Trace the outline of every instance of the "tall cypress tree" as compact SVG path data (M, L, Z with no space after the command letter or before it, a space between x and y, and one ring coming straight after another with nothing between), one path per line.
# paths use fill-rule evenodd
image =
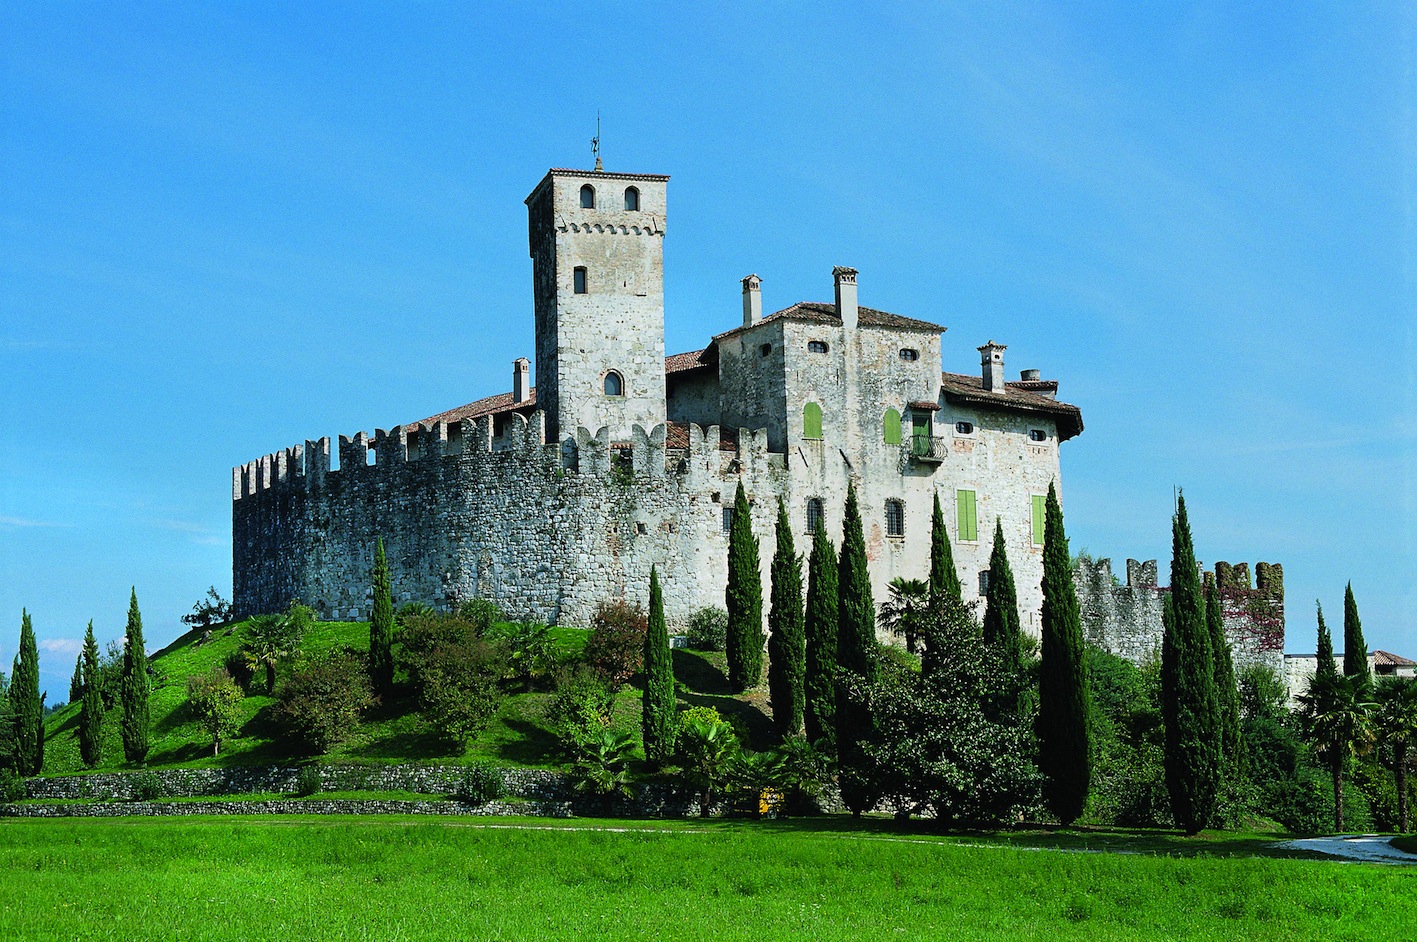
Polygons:
M1214 682L1220 719L1223 770L1226 777L1233 776L1238 768L1240 752L1240 701L1230 645L1225 634L1222 605L1218 589L1214 581L1207 581L1205 599L1206 620L1212 649Z
M835 553L822 526L813 534L813 545L809 560L805 623L806 644L805 671L805 728L807 739L829 755L835 755L835 732L838 607L838 565Z
M377 538L372 572L373 604L370 626L370 643L368 655L368 668L371 684L377 694L386 696L392 690L394 673L392 650L394 628L391 583L382 537Z
M69 703L78 702L82 697L84 684L83 675L83 659L82 652L77 656L73 674L71 676L69 692Z
M87 679L81 694L81 705L79 719L79 737L81 757L85 766L94 767L99 763L101 756L101 737L104 712L101 693L98 682L99 670L99 651L94 634L92 620L86 629L81 656L84 674Z
M131 595L125 637L124 661L121 681L122 731L125 759L131 763L144 762L149 749L149 682L140 611L134 587Z
M802 560L797 554L785 504L779 496L776 529L776 546L771 568L771 601L769 615L769 659L768 678L775 730L784 738L802 732L804 708L805 637L802 589Z
M664 613L662 590L657 574L657 568L652 566L650 575L648 629L645 636L643 658L645 677L645 686L643 695L642 728L645 756L650 763L660 765L674 754L678 718L676 708L672 656Z
M736 691L741 692L757 685L761 676L764 646L762 610L762 591L758 542L752 531L750 508L741 480L735 495L728 549L728 578L725 598L728 617L726 636L726 655L730 685Z
M1084 658L1080 611L1072 578L1072 568L1062 514L1054 485L1050 483L1046 504L1043 558L1039 703L1036 725L1039 743L1039 767L1045 778L1044 798L1049 810L1065 824L1070 824L1082 813L1088 797L1091 769L1091 696Z
M989 579L982 627L984 641L998 651L1007 669L1017 672L1022 666L1023 642L1015 583L1008 558L1000 519L996 518L996 527L989 566Z
M938 492L934 493L931 526L929 588L931 600L947 595L962 600L962 587L955 568L950 540L946 529Z
M1222 722L1215 685L1215 671L1210 632L1184 500L1181 495L1173 522L1172 586L1166 605L1162 650L1162 717L1165 730L1165 772L1175 822L1189 834L1196 834L1210 822L1216 806L1222 767Z
M875 634L876 615L867 565L863 529L855 487L853 482L849 487L844 516L843 542L838 564L838 620L837 651L839 666L872 684L879 679L878 645ZM871 719L867 706L852 694L848 685L837 684L836 739L841 773L840 784L843 802L856 817L875 803L865 777L866 760L861 744L870 733Z
M42 770L44 745L43 704L39 689L39 669L37 648L31 620L26 610L22 610L22 619L19 646L12 670L8 692L9 700L14 715L15 731L15 766L20 775L36 776Z
M1372 677L1367 658L1367 649L1351 584L1349 581L1345 591L1344 610L1344 675L1360 677L1365 684L1371 685Z
M1317 622L1316 676L1331 677L1337 675L1337 668L1333 648L1331 634L1326 625L1320 601L1316 600Z

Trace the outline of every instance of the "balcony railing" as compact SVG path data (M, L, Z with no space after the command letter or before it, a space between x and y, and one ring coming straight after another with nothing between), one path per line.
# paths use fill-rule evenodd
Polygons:
M911 438L910 445L911 456L918 462L940 464L947 458L947 445L945 437L936 437L916 436Z

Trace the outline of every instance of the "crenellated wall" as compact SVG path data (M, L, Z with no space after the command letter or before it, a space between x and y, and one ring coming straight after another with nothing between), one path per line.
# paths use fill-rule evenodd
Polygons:
M1159 657L1163 627L1162 610L1170 587L1159 587L1157 561L1126 560L1126 583L1119 583L1113 576L1110 559L1093 560L1083 557L1078 560L1073 573L1082 617L1085 640L1138 664ZM1217 562L1214 572L1203 572L1205 584L1218 584L1226 634L1237 670L1249 665L1262 665L1282 676L1284 637L1284 596L1282 567L1278 564L1256 563L1257 585L1251 588L1249 565Z

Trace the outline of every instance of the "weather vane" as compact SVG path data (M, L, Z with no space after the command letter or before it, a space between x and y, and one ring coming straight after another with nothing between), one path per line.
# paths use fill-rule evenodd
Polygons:
M600 155L600 113L597 109L597 131L591 142L593 156L595 157L595 171L603 171L603 167Z

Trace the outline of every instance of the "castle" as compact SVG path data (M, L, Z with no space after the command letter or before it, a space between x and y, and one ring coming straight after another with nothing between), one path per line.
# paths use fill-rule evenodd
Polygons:
M713 336L703 349L664 356L663 245L667 223L667 176L552 169L527 198L534 295L536 386L525 358L513 363L512 391L369 435L310 440L233 469L234 606L242 614L278 610L297 597L327 617L368 618L373 544L383 537L397 602L416 600L442 607L476 596L494 600L515 618L584 625L608 598L645 601L651 564L659 567L669 622L682 624L697 607L722 604L732 499L740 481L750 498L766 584L778 498L785 500L799 548L819 526L839 543L848 481L858 487L875 596L884 599L891 578L926 576L932 499L942 501L967 598L981 594L996 518L1003 525L1026 628L1038 633L1043 503L1050 482L1060 484L1059 447L1084 429L1079 408L1056 399L1058 383L1029 370L1006 382L1003 344L979 345L980 369L970 375L942 371L942 325L859 305L856 270L836 267L832 302L801 302L764 316L759 277L742 279L742 323Z

